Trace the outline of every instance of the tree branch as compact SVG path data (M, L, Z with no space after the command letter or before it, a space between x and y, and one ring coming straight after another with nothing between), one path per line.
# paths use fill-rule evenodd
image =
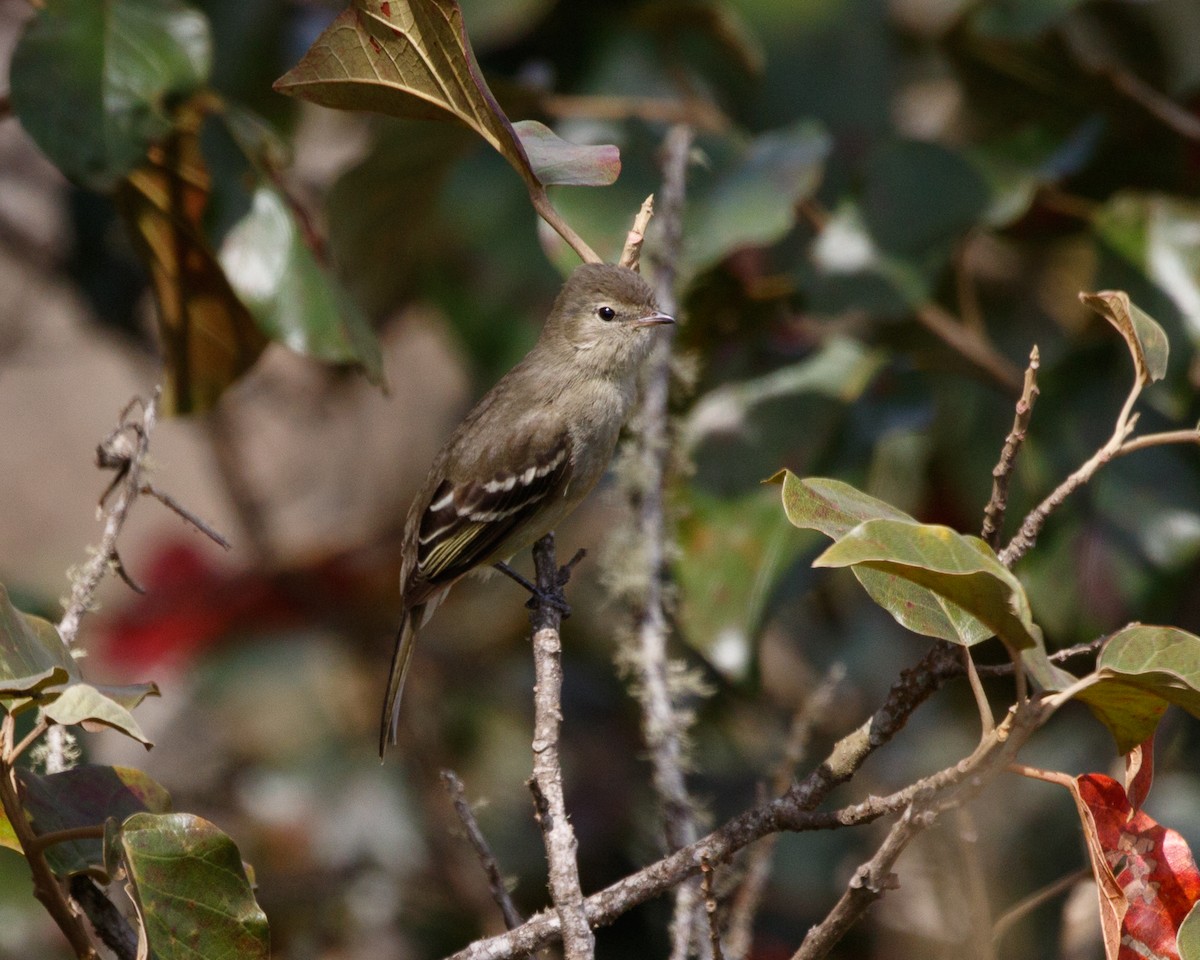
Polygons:
M558 752L559 732L562 720L561 699L562 675L560 629L562 617L562 589L569 577L570 565L559 569L556 562L553 533L549 533L535 544L533 552L539 592L531 614L535 669L535 721L533 743L533 775L528 784L534 796L536 816L544 837L549 869L549 887L561 929L566 960L589 960L594 956L595 940L584 909L577 862L577 840L566 813L562 773Z
M992 472L993 484L991 496L985 508L981 536L994 549L998 548L1000 533L1006 512L1009 483L1017 456L1027 434L1034 404L1039 394L1037 382L1037 372L1040 366L1040 356L1036 344L1031 351L1028 365L1025 372L1022 393L1017 403L1012 427L1006 439L999 461Z
M493 851L482 831L466 798L462 781L453 770L445 769L441 771L441 778L470 843L474 850L487 878L490 891L505 920L506 927L511 930L522 924L522 918L511 898Z

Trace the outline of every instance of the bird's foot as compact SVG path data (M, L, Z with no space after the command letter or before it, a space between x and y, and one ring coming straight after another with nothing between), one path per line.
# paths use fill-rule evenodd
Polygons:
M558 611L565 620L571 616L571 607L565 598L564 588L569 581L574 567L586 555L586 551L581 548L571 560L557 571L554 586L550 589L545 589L529 580L503 561L492 564L495 568L522 586L529 592L530 596L526 603L526 607L532 610L542 605L547 605Z

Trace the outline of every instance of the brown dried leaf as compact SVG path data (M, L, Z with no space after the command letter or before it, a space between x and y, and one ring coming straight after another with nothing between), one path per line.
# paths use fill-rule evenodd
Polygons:
M268 341L232 289L203 232L202 220L209 198L210 176L201 154L199 132L203 117L202 109L196 106L180 109L172 137L149 151L147 163L130 174L117 190L117 202L129 225L134 245L150 273L156 300L166 368L165 408L175 413L199 412L212 406L223 390L255 362Z
M1133 358L1139 382L1144 386L1162 379L1166 372L1169 349L1167 337L1161 326L1151 317L1130 301L1128 294L1123 291L1100 291L1096 293L1081 292L1078 297L1086 305L1112 323L1126 341Z

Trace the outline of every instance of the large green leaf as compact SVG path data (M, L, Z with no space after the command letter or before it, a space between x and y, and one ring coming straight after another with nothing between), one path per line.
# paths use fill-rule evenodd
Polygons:
M982 217L989 203L988 186L982 175L965 157L950 149L933 143L897 140L884 144L872 156L867 164L863 203L865 220L875 240L883 250L904 257L920 256L930 249L943 246Z
M832 139L824 128L809 120L756 137L711 179L698 177L685 213L684 242L681 273L692 276L741 247L767 245L783 237L795 224L795 206L818 187L826 160L832 148Z
M880 519L866 521L850 530L813 562L816 567L866 567L924 587L939 597L949 619L960 618L962 611L981 622L1015 650L1042 646L1041 630L1034 624L1025 591L1014 575L1005 568L981 539L961 535L945 526L918 524L908 520ZM876 599L905 626L910 616L910 605L903 595L889 592Z
M200 958L234 958L252 960L271 956L267 918L256 902L236 845L212 823L190 814L136 813L118 826L110 820L105 841L106 865L111 875L122 866L144 930L150 957L160 960L196 960Z
M680 624L684 638L725 674L741 680L751 662L753 641L760 626L767 599L777 579L796 557L802 545L778 520L776 501L769 491L757 490L737 499L710 497L698 491L691 496L679 532L681 549L675 569L686 601L680 609Z
M1127 752L1152 734L1168 705L1173 704L1200 718L1200 637L1173 627L1132 625L1111 636L1099 658L1092 683L1079 691L1075 696L1086 703L1113 734L1121 753Z
M84 764L63 772L42 776L24 769L20 775L24 786L23 803L36 832L40 834L91 826L101 826L110 818L121 821L138 812L162 813L170 809L170 796L164 788L142 771L135 769ZM61 877L104 863L102 840L98 838L76 840L54 844L46 848L46 856L53 870Z
M991 637L996 632L962 609L926 587L911 581L894 572L857 565L852 570L873 600L893 614L905 627L918 633L969 646ZM889 519L916 525L916 521L907 514L840 481L823 478L800 478L788 471L772 479L781 480L785 513L792 524L798 527L817 530L837 541L867 520Z
M227 235L219 253L220 263L233 289L266 335L301 353L326 361L359 363L373 381L381 383L383 375L380 347L368 320L337 281L321 265L305 240L291 207L279 191L263 183L254 193L250 211Z
M97 190L107 190L142 161L149 145L167 135L172 128L171 105L199 88L207 78L212 53L207 19L200 12L177 0L49 0L36 9L12 55L11 82L12 106L28 133L68 177Z

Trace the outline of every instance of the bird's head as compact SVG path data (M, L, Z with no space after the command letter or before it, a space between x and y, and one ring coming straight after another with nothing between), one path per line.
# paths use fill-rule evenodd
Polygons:
M574 270L562 288L548 319L543 336L572 349L578 362L619 376L636 366L649 350L653 339L651 335L656 326L674 323L673 318L659 310L652 288L638 273L625 267L606 264L584 264Z

